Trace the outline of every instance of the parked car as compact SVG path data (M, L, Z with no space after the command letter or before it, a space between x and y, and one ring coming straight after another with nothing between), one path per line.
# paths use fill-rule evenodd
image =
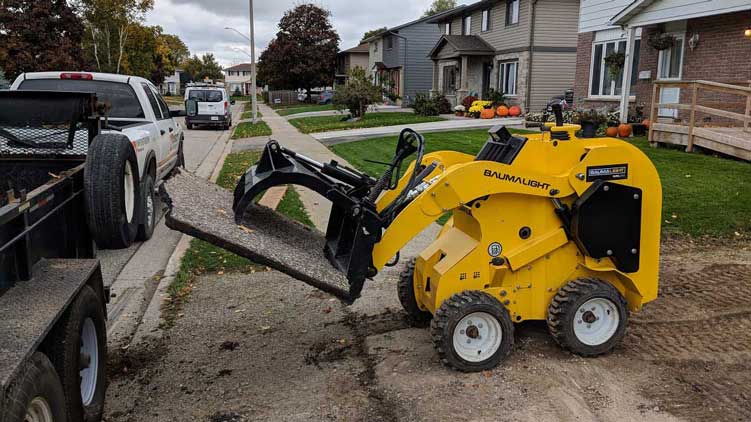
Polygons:
M334 94L335 93L331 90L324 90L320 95L318 99L318 104L320 105L324 105L331 104L333 100Z
M75 138L69 148L85 155L103 155L109 159L87 169L86 177L89 226L100 249L126 249L134 240L144 241L151 238L156 224L157 204L156 186L177 167L184 165L183 143L185 131L173 118L177 111L172 112L154 85L148 80L133 76L98 73L65 72L22 73L11 86L11 91L51 91L49 95L38 93L36 100L41 108L57 101L53 92L74 92L95 93L100 107L98 113L106 116L102 130L90 141L90 145L78 145L82 140ZM21 149L32 156L61 153L50 141L25 140L23 132L8 129L4 132L15 138L14 145L28 145ZM62 110L47 107L50 111L45 117L65 117ZM19 149L5 145L4 154Z
M235 100L231 99L226 89L222 86L203 84L190 84L186 89L185 95L186 107L186 125L188 129L192 129L196 125L204 125L217 126L227 130L231 127L232 123L231 106L235 104Z

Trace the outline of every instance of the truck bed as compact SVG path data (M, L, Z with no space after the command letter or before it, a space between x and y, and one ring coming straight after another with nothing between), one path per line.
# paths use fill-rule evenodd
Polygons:
M240 225L236 223L232 209L233 197L232 193L199 177L183 171L163 184L162 194L170 209L166 217L167 226L220 247L241 256L289 275L303 282L351 303L349 282L344 274L336 269L324 255L325 234L285 217L268 208L255 205L250 207Z

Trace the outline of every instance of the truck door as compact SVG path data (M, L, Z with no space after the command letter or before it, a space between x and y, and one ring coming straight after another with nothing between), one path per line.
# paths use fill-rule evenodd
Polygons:
M156 144L154 148L157 156L157 177L159 177L172 160L176 158L177 150L177 141L173 142L176 137L176 132L173 121L170 116L168 108L160 104L156 91L148 83L141 83L154 113L156 130ZM173 154L173 143L175 144Z

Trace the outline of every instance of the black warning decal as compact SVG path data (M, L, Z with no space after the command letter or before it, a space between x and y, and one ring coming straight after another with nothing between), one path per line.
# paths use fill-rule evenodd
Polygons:
M619 164L617 165L599 166L587 167L587 182L592 182L598 180L620 180L628 178L628 164Z

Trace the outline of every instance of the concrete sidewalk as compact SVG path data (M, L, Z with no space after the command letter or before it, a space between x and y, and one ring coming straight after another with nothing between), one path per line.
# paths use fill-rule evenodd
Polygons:
M502 125L519 128L523 127L524 120L520 118L498 118L496 119L476 119L448 120L435 122L379 127L315 133L310 135L315 139L327 145L332 145L337 143L389 135L396 135L406 128L410 128L419 132L434 132L477 129L488 129L497 125Z
M290 120L307 117L313 117L328 116L339 115L343 116L349 112L343 112L336 110L323 110L325 111L308 112L300 113L284 116L287 120ZM368 110L369 113L403 112L413 112L413 108L404 108L397 106L376 106L378 107L371 106Z

